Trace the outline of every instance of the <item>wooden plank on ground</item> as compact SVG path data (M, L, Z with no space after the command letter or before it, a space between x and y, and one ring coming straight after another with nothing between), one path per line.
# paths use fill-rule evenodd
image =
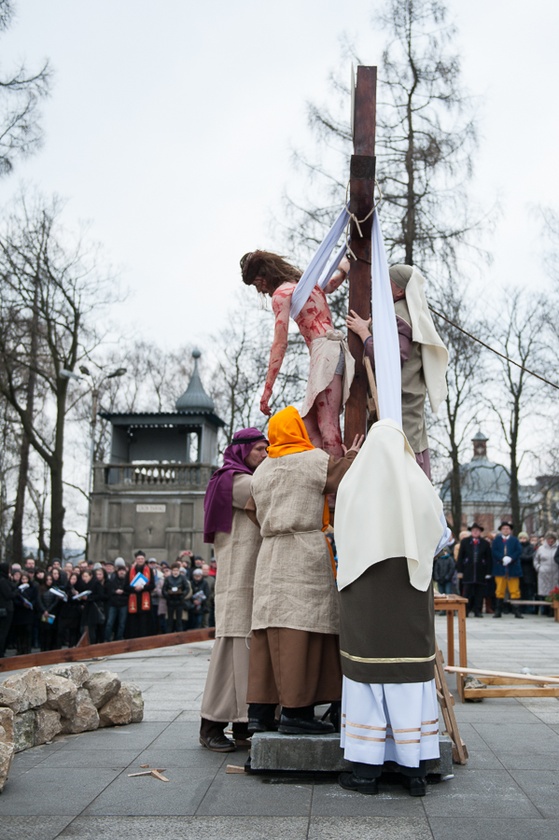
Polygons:
M53 664L82 661L127 653L193 643L215 639L215 628L203 628L174 633L103 643L17 656L7 657L0 660L0 672Z
M464 692L465 699L513 697L559 697L559 686L526 686L506 687L498 686L492 687L488 686L487 688L469 688L465 687Z
M522 682L540 684L555 684L559 685L559 677L530 674L522 674L509 672L505 672L472 668L465 666L451 666L447 665L445 668L446 672L472 674L478 676L498 677L505 679L511 678Z

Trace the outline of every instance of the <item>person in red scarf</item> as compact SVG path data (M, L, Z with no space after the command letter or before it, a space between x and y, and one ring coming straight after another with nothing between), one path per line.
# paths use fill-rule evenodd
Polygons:
M128 595L128 613L125 632L125 638L134 638L153 635L154 629L151 606L151 593L156 585L153 573L147 561L145 553L140 550L135 552L134 561L129 570L125 587L125 591ZM138 576L145 578L145 583L141 578L137 580Z
M361 446L364 437L358 437L340 459L312 446L304 423L296 409L290 406L270 418L268 457L255 473L252 482L252 501L263 538L255 573L248 688L249 732L265 731L274 727L274 712L278 704L283 706L278 730L285 734L319 734L334 731L333 724L315 719L314 705L335 702L341 699L341 674L338 635L338 602L332 551L323 531L328 525L327 494L334 493Z

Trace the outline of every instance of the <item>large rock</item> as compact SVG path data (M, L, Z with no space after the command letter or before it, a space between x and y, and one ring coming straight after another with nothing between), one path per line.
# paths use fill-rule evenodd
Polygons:
M46 677L47 697L46 707L51 710L58 711L64 718L72 718L76 712L76 705L78 689L75 683L69 679L49 672L44 676Z
M133 704L132 693L127 684L122 684L118 693L99 710L100 726L104 727L114 725L125 725L132 722L132 710Z
M20 692L8 686L4 683L0 683L0 707L8 707L15 713L24 711L23 707L25 703L23 698Z
M17 753L35 746L35 729L36 725L35 712L31 710L15 715L14 720L14 736L15 750Z
M140 689L136 684L127 682L125 685L131 691L132 713L131 722L135 723L143 721L144 711L144 700Z
M3 790L6 782L7 781L10 768L14 754L14 744L3 743L0 739L0 794Z
M63 719L62 724L62 732L72 734L74 734L97 729L100 725L99 714L90 697L89 693L84 688L79 688L77 692L75 713L71 719Z
M72 663L74 664L60 665L51 669L50 673L63 677L70 680L75 683L78 688L81 688L90 676L88 668L84 665L80 663Z
M14 739L14 712L9 708L0 708L0 743L11 744L13 747Z
M47 699L47 692L45 676L40 667L35 667L18 676L8 678L4 683L4 688L14 689L19 695L21 699L19 711L24 712L30 709L36 708L44 704Z
M84 687L89 693L92 701L96 708L98 709L105 705L109 700L117 694L121 686L121 680L117 674L109 671L101 671L94 674L84 683Z
M44 708L36 710L35 715L36 722L35 731L35 747L50 742L62 731L61 715L57 711Z

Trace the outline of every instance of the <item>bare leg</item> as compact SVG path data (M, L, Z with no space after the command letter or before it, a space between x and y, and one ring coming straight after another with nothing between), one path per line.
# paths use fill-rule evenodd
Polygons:
M323 442L317 418L317 413L316 402L315 402L308 414L303 419L306 429L312 444L317 448L323 449Z
M316 397L314 406L316 410L316 418L320 435L322 440L322 448L329 454L335 457L342 457L343 453L342 447L340 423L339 419L342 396L343 376L337 373L328 387Z

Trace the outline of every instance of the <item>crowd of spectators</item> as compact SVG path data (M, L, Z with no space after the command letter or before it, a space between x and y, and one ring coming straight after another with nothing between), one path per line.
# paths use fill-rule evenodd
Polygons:
M43 566L29 556L23 565L0 563L0 657L75 646L87 630L90 644L141 636L214 626L213 596L216 571L215 560L208 564L190 551L182 551L172 564L149 557L142 551L137 551L129 562L119 556L112 562L79 561L76 565L56 559Z
M439 592L443 594L458 594L469 598L468 614L481 615L483 611L489 615L499 611L495 579L499 577L499 569L494 544L499 532L484 534L482 529L474 523L469 529L460 532L459 539L438 555L434 562L433 577ZM533 603L521 605L518 611L528 615L536 613L552 615L553 611L548 605L553 592L559 587L559 544L557 532L547 531L544 536L532 535L522 530L517 536L520 547L518 562L514 567L515 575L510 579L518 578L520 601L542 602L542 606ZM472 539L478 540L480 546L476 550L476 563L472 562Z

